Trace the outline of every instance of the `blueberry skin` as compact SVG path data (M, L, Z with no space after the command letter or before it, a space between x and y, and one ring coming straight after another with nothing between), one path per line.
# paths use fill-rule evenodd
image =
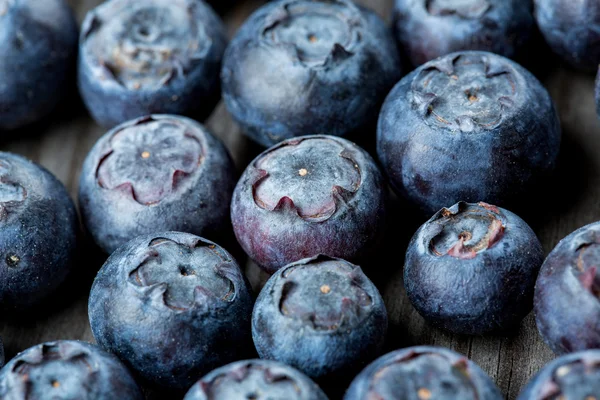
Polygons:
M373 159L358 146L342 138L322 135L316 135L287 140L263 152L247 167L234 191L231 207L231 216L235 234L242 247L251 258L270 274L290 263L319 254L342 258L352 262L358 262L374 252L384 233L387 202L387 188L383 177Z
M89 315L93 335L100 346L116 355L150 385L170 389L186 390L204 374L217 367L241 358L251 345L251 316L253 301L251 290L238 265L229 253L212 242L187 233L168 232L138 237L115 251L100 270L93 284L89 301Z
M0 130L10 130L20 128L49 115L64 97L67 92L76 61L78 28L72 11L65 0L0 0L0 77Z
M484 203L474 204L460 202L449 208L443 208L417 230L410 243L406 255L404 278L407 294L415 309L432 325L460 334L478 335L509 330L518 325L531 309L536 277L544 259L543 249L534 232L521 218L507 210Z
M600 364L600 350L588 350L562 356L547 364L525 387L516 400L561 399L593 399L600 395L600 370L597 365Z
M491 378L474 363L459 353L441 347L417 346L394 351L379 358L364 369L354 380L345 395L343 400L367 400L374 399L397 400L421 400L425 399L448 400L500 400L505 399Z
M343 260L321 255L296 262L278 270L267 282L256 301L252 317L252 334L255 346L261 358L276 360L297 368L315 380L336 379L351 376L380 354L384 344L388 323L385 305L375 285L367 278L359 267Z
M223 97L227 108L249 137L267 148L285 139L310 134L329 134L337 136L355 135L365 137L375 122L374 117L388 92L401 76L400 60L392 34L376 14L347 0L282 0L268 3L251 15L237 33L227 49L223 61L222 77Z
M600 222L596 222L576 230L561 241L545 259L536 283L534 302L537 327L544 340L556 354L560 354L593 348L600 348L600 302L598 298L600 291L600 276L597 272L600 259Z
M187 118L169 115L154 115L127 122L115 128L100 138L88 155L84 163L79 185L79 201L84 223L98 245L108 253L137 236L159 231L183 231L219 240L230 229L229 218L230 203L236 177L235 167L225 146L201 125Z
M58 288L70 272L75 254L79 225L75 207L64 186L52 174L42 167L18 155L0 152L0 309L11 311L23 310L38 303Z
M470 0L459 2L444 0L396 0L394 10L394 26L397 39L413 65L418 66L441 56L458 51L469 50L489 51L513 59L521 54L522 50L530 41L533 35L535 24L532 12L532 0Z
M401 80L386 99L379 118L377 144L377 153L395 190L430 215L446 205L461 201L475 202L483 201L502 206L513 203L545 178L554 169L560 146L560 123L549 93L533 75L517 64L503 57L491 53L470 51L451 54L425 64Z
M327 400L327 397L317 385L301 372L287 365L272 360L246 360L232 363L212 371L195 384L187 393L183 400L218 400L251 399L258 398L256 393L260 393L260 398L271 399L300 400Z
M594 71L598 68L600 60L600 3L594 0L590 1L554 0L534 0L534 15L538 26L552 50L572 66L581 70Z
M61 340L54 342L48 342L29 348L16 356L0 370L0 398L7 400L19 400L23 399L34 400L54 399L69 400L106 400L118 398L125 400L144 400L143 395L127 368L113 355L102 351L99 347L80 341Z
M220 98L220 87L219 76L223 54L227 43L225 28L221 20L208 4L200 0L113 0L100 5L88 13L82 27L78 65L78 82L82 97L93 118L100 124L109 128L134 118L156 113L185 115L201 120L209 116Z

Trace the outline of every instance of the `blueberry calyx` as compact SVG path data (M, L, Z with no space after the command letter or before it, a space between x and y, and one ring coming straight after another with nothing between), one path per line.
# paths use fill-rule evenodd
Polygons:
M425 7L429 14L436 16L456 15L464 19L478 19L484 16L493 7L488 0L465 0L461 1L437 0L425 0Z
M439 211L432 219L433 225L429 228L430 232L423 235L428 245L430 253L437 256L443 256L448 255L455 258L464 259L473 259L480 253L494 246L502 239L506 225L505 217L497 207L481 202L474 206L464 202L460 202L449 209L445 208Z
M157 307L166 307L176 312L183 312L192 309L200 309L208 313L207 307L215 302L206 298L216 299L222 302L232 303L235 299L238 289L235 285L233 277L235 271L229 271L236 266L232 259L212 243L200 239L175 241L171 239L158 237L149 242L147 251L142 255L141 260L129 273L129 283L141 289L141 293L150 300Z

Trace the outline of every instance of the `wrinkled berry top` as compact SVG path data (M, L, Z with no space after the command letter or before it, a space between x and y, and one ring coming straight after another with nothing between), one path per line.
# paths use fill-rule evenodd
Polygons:
M234 302L236 293L233 275L237 276L234 270L237 266L232 258L219 247L209 242L205 242L199 239L193 243L179 242L172 239L157 237L148 244L143 261L129 272L128 282L131 285L148 289L151 293L158 294L157 298L160 304L164 305L174 311L183 311L207 305L206 298L211 298L226 302Z
M429 14L436 16L440 16L455 15L461 18L468 19L479 19L492 7L489 1L485 0L422 0L425 4L425 6Z
M316 389L313 385L307 386L308 378L299 379L299 373L290 367L271 361L257 361L238 362L219 369L203 379L201 386L206 399L214 400L223 399L284 399L288 400L317 399L313 393ZM186 399L193 397L189 395Z
M278 301L279 312L285 317L303 321L313 329L319 331L330 331L350 329L359 325L369 314L374 305L374 301L365 284L365 277L358 267L342 260L330 259L326 257L317 257L286 268L279 274L273 289L277 294L273 297Z
M497 207L484 203L473 204L459 203L457 208L441 210L430 222L429 233L424 235L429 244L429 252L436 256L448 256L461 259L471 259L491 248L501 241L506 227L506 222L502 213Z
M155 119L151 117L137 121L134 125L127 125L116 131L110 139L108 148L96 168L97 183L100 187L110 190L128 190L136 201L143 205L156 204L178 190L194 172L198 170L203 160L202 133L180 120L167 118Z
M105 69L104 79L110 78L125 88L132 90L154 90L169 84L172 80L185 77L193 67L205 58L211 47L212 41L196 14L200 3L196 0L116 0L104 4L94 10L91 18L83 28L82 37L83 50Z
M319 0L315 1L297 0L286 1L282 8L283 12L270 14L266 26L262 32L264 42L274 46L282 45L291 47L295 50L298 60L308 66L317 66L322 65L332 58L348 56L361 41L360 29L362 28L360 14L356 8L347 2L332 0L327 1Z
M96 347L87 343L74 341L57 341L42 344L31 348L17 355L5 368L0 374L0 396L4 399L55 399L68 400L101 399L118 391L122 399L141 399L142 395L125 368L112 356L106 354Z
M568 354L553 361L544 367L530 382L525 388L518 398L518 400L553 400L574 399L591 400L596 399L600 391L600 351L595 350L586 351Z
M519 96L520 85L514 69L500 57L472 53L446 57L430 62L414 77L411 88L413 109L420 114L427 124L465 132L474 132L496 128L512 111Z
M0 158L0 222L12 210L17 207L25 201L27 196L27 191L19 182L15 182L11 177L10 172L12 168L12 165L10 161L6 159Z
M288 206L294 208L302 219L317 222L326 220L334 214L340 205L342 199L347 200L354 196L361 185L361 171L358 163L342 142L329 138L317 137L286 142L261 155L252 165L258 172L258 177L253 185L253 194L256 205L266 210L274 210Z

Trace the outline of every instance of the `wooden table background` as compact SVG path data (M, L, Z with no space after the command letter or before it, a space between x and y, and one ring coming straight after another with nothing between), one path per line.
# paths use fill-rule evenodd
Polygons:
M563 140L562 163L548 195L531 206L540 210L533 226L548 253L558 241L576 228L600 219L600 124L596 116L593 94L593 76L570 71L551 59L544 73L543 82L549 89L556 103L563 125ZM466 355L480 365L497 383L508 399L514 399L528 379L554 356L540 339L531 313L524 321L519 330L509 337L461 337L445 333L429 327L415 311L406 298L402 283L402 255L410 235L416 227L414 221L404 221L401 214L393 220L392 259L376 267L386 269L386 278L376 282L384 296L390 317L390 349L416 344L433 344L452 348ZM104 131L94 123L76 101L67 111L52 119L18 133L12 139L10 133L0 140L0 150L19 153L42 164L54 173L68 188L72 196L76 198L78 177L82 163L88 151ZM68 301L49 305L42 311L29 312L16 318L0 318L0 335L4 340L8 358L31 346L48 340L65 339L77 339L93 341L87 318L87 297L90 279L82 283L72 283L62 289L67 295ZM242 136L221 102L207 123L211 131L225 142L241 171L258 150ZM224 11L223 15L231 36L246 17L264 1L239 1L236 5ZM386 21L390 21L392 0L363 0L359 2L376 10ZM85 250L76 268L93 276L99 264ZM86 12L102 0L69 0L81 22ZM247 272L254 287L258 289L267 277L249 263Z

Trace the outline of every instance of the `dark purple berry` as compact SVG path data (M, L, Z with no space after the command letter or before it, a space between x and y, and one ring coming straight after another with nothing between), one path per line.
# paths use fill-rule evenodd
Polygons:
M359 267L340 259L319 256L296 262L278 270L267 282L256 301L252 318L252 332L255 345L260 357L277 360L297 368L312 378L321 381L345 379L358 371L381 353L387 329L387 315L384 303L376 287L364 274Z
M541 335L554 352L558 354L600 347L600 221L576 230L561 241L549 255L540 270L535 289L535 310L537 326Z
M342 138L320 135L292 139L281 143L263 152L247 167L235 190L231 207L231 215L235 233L240 243L249 256L267 271L271 273L289 263L320 254L356 261L371 253L380 240L383 233L387 194L384 180L376 164L366 152L354 144Z
M305 375L291 367L275 361L265 360L249 360L235 362L217 369L208 374L192 387L186 395L183 400L233 400L238 399L251 400L255 399L276 400L327 400L327 396L322 392L320 388Z
M600 396L600 350L588 350L563 356L549 363L528 383L516 400L571 400L594 400Z
M236 34L224 56L222 74L223 96L226 106L248 136L266 148L286 139L309 134L353 135L358 139L367 139L375 124L375 116L388 92L401 76L400 62L393 36L379 16L349 0L283 0L268 3L252 14Z
M43 400L47 399L74 400L106 400L111 399L134 400L142 400L144 397L127 368L113 355L103 351L97 346L82 342L61 340L54 342L49 342L32 347L19 354L8 363L0 371L0 397L4 400Z
M102 4L89 12L83 24L80 40L79 69L78 77L80 92L90 113L99 124L111 127L132 119L151 114L178 114L200 119L206 118L212 111L220 97L220 87L219 76L222 58L227 42L224 25L208 4L200 0L113 0Z
M18 155L0 152L0 309L15 311L27 308L41 301L57 289L67 278L74 261L79 224L75 207L64 186L50 172L38 165Z
M581 0L577 1L571 0L534 0L535 17L538 25L547 42L554 52L574 67L579 69L592 71L596 70L600 61L600 3L596 0Z
M449 208L444 208L437 213L416 232L408 247L404 270L404 282L409 299L420 314L431 324L456 333L477 335L506 331L515 327L531 310L535 281L543 260L544 252L535 234L523 220L509 211L485 203L471 204L461 202Z
M394 10L394 26L397 39L413 65L418 66L441 56L458 51L471 50L489 51L510 58L522 56L523 50L533 37L535 22L533 17L531 0L396 0Z
M76 63L78 29L73 13L66 1L62 0L0 0L0 131L20 128L49 115L56 107L69 91Z
M387 354L374 361L357 376L345 395L344 400L486 400L501 400L505 398L490 377L475 364L462 355L447 349L438 347L418 346L395 351Z
M134 120L116 127L101 138L87 156L80 179L79 200L84 222L98 245L108 253L137 236L159 231L182 231L217 239L221 238L230 229L229 216L229 205L235 182L234 166L224 145L201 125L189 119L177 116L155 115Z
M217 367L235 360L246 354L250 345L251 327L250 323L253 299L250 287L235 260L225 250L213 243L191 234L170 232L138 237L118 249L108 260L98 273L91 291L89 303L90 324L95 338L100 346L116 355L151 385L171 389L186 390L204 374Z
M378 128L378 155L395 189L430 215L446 205L461 201L475 202L482 201L502 206L514 202L540 183L555 167L560 145L560 123L550 96L538 80L521 66L501 56L484 52L459 52L437 59L422 66L401 80L388 97L381 111Z

